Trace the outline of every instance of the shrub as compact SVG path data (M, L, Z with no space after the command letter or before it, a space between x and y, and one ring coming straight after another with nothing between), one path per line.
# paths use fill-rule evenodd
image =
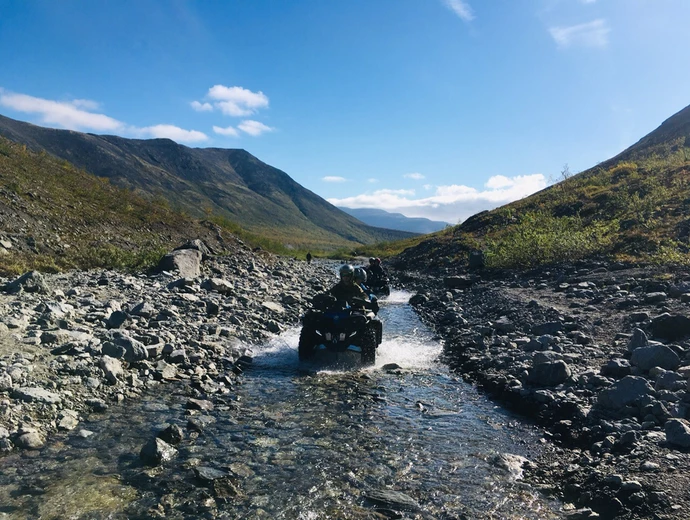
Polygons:
M508 268L532 267L538 265L579 259L596 254L602 254L607 251L618 228L618 221L602 222L598 220L586 226L579 216L556 217L542 212L531 212L523 215L518 224L509 228L500 236L487 242L485 249L487 267Z

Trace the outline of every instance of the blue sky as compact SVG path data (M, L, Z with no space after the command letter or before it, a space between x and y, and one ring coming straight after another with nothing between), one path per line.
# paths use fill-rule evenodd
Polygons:
M567 163L572 174L588 168L628 147L689 103L690 0L274 0L180 1L3 0L0 4L0 114L45 126L137 138L167 137L192 147L243 148L336 205L376 208L455 223L479 211L515 200L552 183Z

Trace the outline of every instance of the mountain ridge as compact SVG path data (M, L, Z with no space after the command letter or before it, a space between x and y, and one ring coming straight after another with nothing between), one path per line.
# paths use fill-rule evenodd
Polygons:
M356 208L338 207L342 210L360 220L372 226L411 232L421 234L427 234L442 230L446 227L450 226L450 223L439 221L434 221L426 218L416 217L408 217L401 213L395 213L373 208Z
M43 151L64 160L97 176L107 178L116 185L127 188L144 197L163 197L175 207L199 218L215 215L231 220L250 232L263 235L270 239L301 247L331 248L405 238L412 234L394 230L380 229L364 224L297 183L285 172L264 163L243 149L189 148L168 139L137 140L110 135L101 135L46 128L0 116L0 135L38 152Z

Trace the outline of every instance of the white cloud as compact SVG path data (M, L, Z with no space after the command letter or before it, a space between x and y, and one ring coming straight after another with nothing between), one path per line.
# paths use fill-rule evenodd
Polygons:
M239 129L248 134L254 136L258 136L264 133L274 131L274 129L257 121L251 120L246 120L241 122L238 126Z
M326 176L321 179L323 182L334 183L339 183L346 182L346 180L344 177L336 176Z
M190 103L190 104L195 111L202 112L211 111L213 110L213 106L209 103L207 102L201 103L198 101L194 101Z
M40 98L24 94L12 93L0 88L0 105L19 112L38 114L41 123L77 131L110 132L116 132L120 135L142 137L169 138L178 142L200 142L208 139L205 133L194 130L186 130L173 125L161 124L141 128L128 125L111 117L91 111L99 108L100 104L92 100L78 99L67 101L57 101Z
M406 178L418 180L424 179L425 177L423 174L414 172L416 173L412 173L406 174L405 173L404 178Z
M238 137L240 135L239 134L238 130L231 126L230 126L224 128L213 125L213 131L218 134L228 136Z
M598 19L591 22L583 24L566 27L551 27L549 31L559 48L568 48L574 46L597 47L606 47L608 44L608 36L611 30L604 19Z
M193 130L185 130L174 125L161 124L157 125L151 126L132 130L136 133L143 136L149 136L155 138L168 138L178 142L198 142L207 140L208 136L202 132Z
M371 178L367 179L367 182L370 183L378 183L379 181L378 179L374 178Z
M546 187L546 180L542 174L535 174L509 178L504 176L495 176L487 180L484 191L462 185L454 185L438 186L433 195L421 198L414 198L414 190L380 190L342 199L332 198L328 199L333 205L354 208L377 208L392 212L398 212L410 217L423 217L453 223L459 222L480 211L497 207L522 198Z
M56 125L63 128L74 130L89 130L101 132L123 130L125 126L122 122L102 114L87 111L97 106L96 102L85 100L61 101L54 101L22 94L9 93L3 90L0 96L0 105L19 112L39 114L42 122L49 125Z
M468 3L464 0L443 0L444 4L450 9L459 17L466 22L472 21L475 17L472 9Z
M235 117L244 117L255 113L259 109L269 107L269 98L262 92L253 92L238 86L228 87L221 85L215 85L208 90L207 98L213 100L213 105L227 115ZM196 102L201 106L208 104Z

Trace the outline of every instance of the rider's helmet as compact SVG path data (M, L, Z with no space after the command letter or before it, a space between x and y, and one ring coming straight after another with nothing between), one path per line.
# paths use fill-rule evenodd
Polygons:
M341 281L352 282L354 277L354 266L347 264L340 267L339 273Z
M370 257L369 260L369 264L372 265L376 263L376 258L372 257Z
M354 271L354 278L356 283L365 283L367 279L367 274L365 269L361 267L357 267Z
M381 259L377 257L375 260L376 265L380 265L381 263Z

